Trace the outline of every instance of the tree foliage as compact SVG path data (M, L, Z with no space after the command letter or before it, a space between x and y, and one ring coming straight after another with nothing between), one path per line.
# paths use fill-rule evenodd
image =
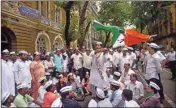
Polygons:
M140 29L142 33L142 30L146 29L146 26L148 30L150 26L149 25L155 21L157 19L161 20L166 18L167 16L167 11L169 7L168 6L173 2L169 1L133 1L131 2L132 10L132 17L131 21L136 25L137 29L141 28Z
M63 7L65 9L66 13L66 20L65 31L65 35L64 33L65 37L66 43L77 40L78 39L80 40L78 41L81 47L83 43L87 32L90 25L90 21L92 17L91 18L91 14L86 12L89 1L75 1L73 2L72 0L73 6L72 4L70 8L69 5L70 0L69 2L64 1L60 2L56 2L57 5ZM85 14L87 13L87 15Z
M126 24L123 22L129 21L131 14L131 6L129 2L115 1L105 1L107 2L102 2L101 4L101 8L98 14L99 14L98 18L101 23L106 24L114 25L119 26L123 26Z

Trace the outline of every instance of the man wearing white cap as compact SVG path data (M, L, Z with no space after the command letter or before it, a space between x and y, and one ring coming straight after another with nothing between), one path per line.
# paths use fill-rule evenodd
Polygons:
M60 90L62 98L61 100L63 104L64 107L70 107L81 108L81 107L77 101L71 99L74 97L74 92L72 90L72 86L66 86L61 89Z
M113 80L118 81L119 85L120 83L120 88L121 90L125 89L125 85L126 84L122 83L122 79L123 79L120 73L115 71L114 73Z
M156 83L151 81L149 84L149 86L147 88L147 93L150 95L142 102L144 103L140 104L140 108L153 108L151 107L159 108L160 106L160 98L159 100L160 97L158 93L158 90L160 90L160 88Z
M29 107L32 102L40 106L41 106L41 103L35 100L34 101L34 97L33 99L30 95L28 95L29 90L28 86L29 88L28 84L23 83L23 84L18 85L17 87L18 91L18 95L15 97L14 104L18 107Z
M45 90L47 91L44 95L42 106L43 107L51 107L52 103L58 98L61 97L59 95L54 93L56 89L52 82L53 81L47 81L44 86Z
M146 79L148 84L151 80L152 81L155 82L160 88L159 92L161 97L161 99L160 97L161 101L162 103L164 99L163 86L161 82L160 75L160 74L162 71L162 69L160 61L155 58L155 54L156 55L158 54L156 53L158 48L160 48L159 46L153 43L152 43L148 45L150 46L149 47L148 50L149 48L149 53L151 54L147 61L146 70Z
M7 90L6 92L1 95L2 97L2 107L8 107L6 108L13 107L17 107L13 104L14 98Z
M15 85L14 74L12 68L9 64L8 62L9 56L9 52L6 48L6 50L3 50L2 55L2 60L1 58L2 63L1 67L2 65L2 94L7 91L10 92L11 95L15 96Z
M122 90L120 88L120 83L121 82L117 81L114 80L110 82L111 86L111 90L113 91L110 97L110 102L112 103L113 107L122 107L124 104L122 100L121 93L122 95Z
M96 92L97 96L97 97L99 101L97 105L99 107L112 107L112 105L108 98L106 98L105 94L103 89L97 88Z
M90 74L90 81L91 87L92 97L95 98L96 96L96 87L101 88L102 88L106 87L104 78L103 74L105 73L104 61L105 62L103 50L104 51L103 47L102 49L102 44L101 42L97 42L96 47L96 51L92 53L91 52L92 60L92 64Z
M124 66L124 65L126 61L130 61L130 58L127 54L128 49L126 48L121 49L124 50L122 52L123 54L120 58L119 64L120 62L120 71L123 76L124 74L124 69L125 71Z
M29 66L26 64L27 56L28 53L25 51L23 50L19 52L20 59L19 59L15 62L14 67L15 81L17 85L19 85L23 83L30 84L28 85L30 89L31 87L31 81L32 79Z
M44 95L46 92L45 88L44 87L44 86L46 82L46 78L45 77L41 77L39 81L41 85L40 86L38 90L38 93L39 95L37 99L40 103L43 103Z
M135 74L135 73L130 67L130 62L128 61L126 61L124 65L125 71L124 69L124 74L122 74L122 80L125 85L130 82L130 76L131 74Z

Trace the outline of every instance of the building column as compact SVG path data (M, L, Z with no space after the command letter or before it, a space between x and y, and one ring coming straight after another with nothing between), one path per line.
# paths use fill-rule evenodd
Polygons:
M38 9L41 15L41 1L38 1L38 5L39 9Z
M50 6L50 1L48 1L48 19L51 19L51 15Z

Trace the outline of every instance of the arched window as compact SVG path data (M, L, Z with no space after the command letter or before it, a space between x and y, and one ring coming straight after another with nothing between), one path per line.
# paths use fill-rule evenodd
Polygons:
M38 33L38 35L35 42L35 51L37 51L41 53L43 53L45 51L49 52L50 50L51 52L51 46L50 39L47 33L44 32L46 31L41 31L43 32Z
M39 37L37 41L37 51L42 52L40 53L44 52L45 49L46 51L46 42L44 38L43 37Z
M62 39L58 36L57 36L54 41L54 48L62 48L63 47L63 43Z

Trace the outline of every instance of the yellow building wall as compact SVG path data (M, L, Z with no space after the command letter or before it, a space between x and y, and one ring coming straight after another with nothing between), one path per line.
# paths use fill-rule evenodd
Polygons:
M55 22L55 5L53 1L51 1L50 4L50 10L51 20Z

